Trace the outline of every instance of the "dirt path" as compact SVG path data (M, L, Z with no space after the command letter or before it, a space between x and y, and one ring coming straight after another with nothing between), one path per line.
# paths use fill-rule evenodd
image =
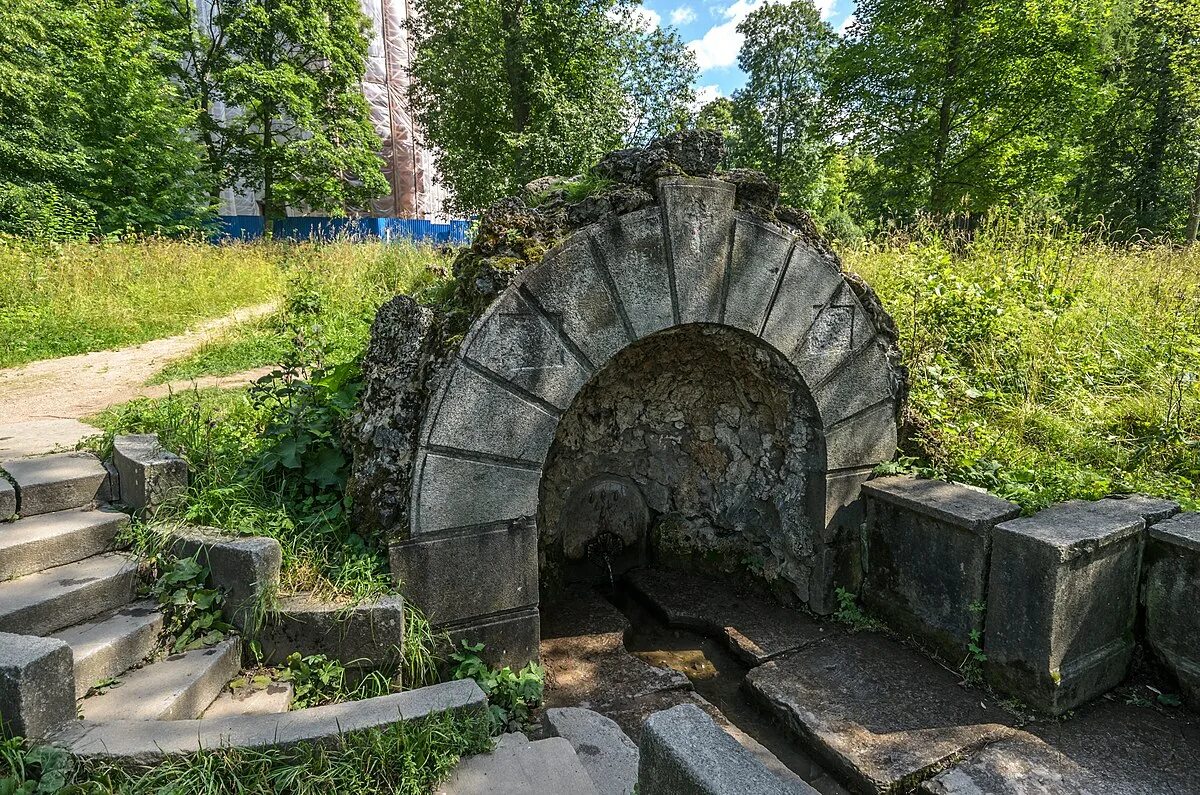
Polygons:
M186 333L117 350L95 352L36 362L14 368L0 370L0 461L26 455L73 447L84 437L98 433L98 429L81 422L81 418L140 396L156 397L198 386L231 386L249 382L267 372L268 368L223 377L203 378L176 384L148 386L144 383L171 361L183 357L230 326L270 314L277 306L271 303L241 309L227 316L207 322Z

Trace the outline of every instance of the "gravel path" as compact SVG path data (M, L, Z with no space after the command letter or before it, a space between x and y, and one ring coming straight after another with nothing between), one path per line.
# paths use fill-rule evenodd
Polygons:
M98 429L81 422L81 418L140 396L157 397L198 386L233 386L249 382L272 370L267 368L227 376L202 378L181 383L146 386L145 382L171 361L182 358L229 327L270 313L276 309L274 302L241 309L224 317L209 321L186 333L117 350L101 351L30 363L16 368L0 369L0 461L27 455L73 448L82 438L99 433Z

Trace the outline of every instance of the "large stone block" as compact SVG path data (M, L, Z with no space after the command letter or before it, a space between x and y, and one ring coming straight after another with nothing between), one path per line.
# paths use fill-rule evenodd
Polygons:
M452 650L461 651L464 643L485 645L480 657L493 666L508 666L515 670L523 667L529 662L538 660L540 643L540 616L537 606L495 616L483 617L440 628L444 630L447 643Z
M1019 506L977 489L945 482L890 476L865 483L867 558L863 593L866 604L903 632L910 633L956 664L962 660L974 633L983 634L991 532L996 524L1020 516Z
M16 492L14 486L0 472L0 522L10 520L17 512L17 501Z
M0 734L39 739L75 720L76 715L72 653L70 647L61 640L5 633L0 633Z
M661 212L656 206L623 215L591 231L598 255L606 266L616 287L618 297L637 337L641 338L674 324L669 270L664 247Z
M89 453L61 453L5 461L3 467L16 487L19 513L23 516L30 516L87 506L94 502L108 474L98 459Z
M638 788L639 795L680 795L685 792L701 795L781 795L788 793L799 795L815 795L816 791L802 781L780 779L757 758L726 733L699 707L691 704L682 704L652 715L646 720L639 749Z
M220 531L213 528L189 527L177 532L172 542L172 552L182 558L195 557L209 567L211 582L225 593L225 614L235 625L248 634L253 635L264 614L267 599L275 593L279 587L282 552L278 541L265 537L233 537L221 535Z
M796 350L820 314L828 307L844 285L843 274L804 240L797 240L762 332L762 338L786 356Z
M897 403L889 400L860 413L827 430L825 435L826 467L830 472L867 466L873 466L892 459L896 452L898 443Z
M156 434L118 435L113 442L113 463L117 470L121 502L133 512L152 512L165 503L181 498L186 492L188 484L188 467L185 461L162 446Z
M305 596L292 596L281 600L270 612L258 635L265 664L280 664L295 651L302 655L323 654L353 667L368 668L384 667L399 662L403 650L405 615L403 599L397 595L350 605L333 602L321 602Z
M802 372L806 381L814 390L837 373L853 357L873 343L877 330L870 315L863 306L848 283L843 280L841 286L825 304L814 308L817 312L811 324L792 350L786 352Z
M1092 502L1074 501L1051 507L1034 516L1001 523L994 529L986 625L986 674L994 686L1052 714L1060 714L1110 689L1122 680L1133 654L1133 634L1145 522L1141 513L1131 510L1120 499Z
M817 404L821 420L825 427L829 428L882 405L894 407L899 390L896 373L888 361L883 344L873 342L847 356L822 384L813 388L813 397Z
M715 323L719 320L727 258L729 254L733 229L735 191L732 185L716 180L681 178L669 178L660 181L658 188L666 220L678 320L681 324L706 322Z
M730 259L727 292L724 308L724 323L756 335L760 332L768 310L775 295L781 274L787 265L792 249L793 237L783 233L778 227L739 217L735 224L733 250Z
M507 382L490 378L461 363L455 369L440 405L428 441L430 445L484 453L501 457L540 463L545 457L553 440L558 418L541 403L526 398L506 387Z
M1191 708L1200 709L1200 610L1196 610L1200 603L1200 513L1184 513L1156 524L1149 531L1145 555L1144 596L1146 637L1155 655L1177 676L1184 696Z
M538 586L537 532L530 520L487 528L433 535L426 534L394 544L390 550L391 570L402 592L432 623L440 625L538 604Z
M536 515L540 474L540 465L472 459L468 453L428 452L419 465L420 474L416 484L416 508L413 526L414 536L454 529L479 526Z
M545 721L549 732L570 742L599 795L630 795L637 786L638 748L613 720L592 710L572 707L546 710Z

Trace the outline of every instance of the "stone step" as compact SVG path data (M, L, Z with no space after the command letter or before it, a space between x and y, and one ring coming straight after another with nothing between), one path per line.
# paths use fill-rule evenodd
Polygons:
M154 650L163 627L163 615L152 601L143 601L129 605L95 621L68 628L51 636L67 643L73 651L76 697L80 698L93 686L122 673L146 659Z
M120 684L102 694L86 698L79 704L85 720L104 722L120 720L184 720L197 718L213 703L225 686L240 671L241 651L240 638L231 638L212 646L169 656L132 671L120 678Z
M202 715L204 719L224 718L241 715L262 715L288 712L294 697L294 685L290 682L272 682L264 688L254 687L251 683L245 681L238 687L224 687L218 697Z
M113 542L120 530L129 524L129 516L111 509L91 510L77 508L20 519L10 525L0 525L0 581L8 580L54 567L76 562L111 549Z
M42 636L82 623L96 616L116 609L133 601L136 585L137 562L125 555L111 552L0 583L0 632Z
M614 721L594 711L577 707L548 709L545 714L545 722L550 734L569 740L599 795L630 795L637 787L639 754L638 748Z
M31 516L89 506L95 501L109 473L93 454L71 452L5 461L3 467L15 485L17 494L17 511L23 516Z
M501 741L493 752L466 758L457 767L446 782L434 791L439 795L532 795L536 793L562 793L572 795L595 795L596 790L570 743L565 738L556 737L534 742Z

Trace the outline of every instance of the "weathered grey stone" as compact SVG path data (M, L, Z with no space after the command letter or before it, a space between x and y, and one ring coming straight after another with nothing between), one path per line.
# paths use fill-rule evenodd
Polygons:
M583 559L592 541L606 535L619 540L626 547L644 539L649 526L649 514L645 501L633 480L609 475L601 475L583 482L567 496L560 519L563 550L569 560Z
M723 136L717 131L705 129L690 129L677 131L652 141L651 148L665 151L671 162L677 165L687 174L700 177L712 175L721 164L727 154Z
M619 217L591 231L598 255L603 261L615 284L618 297L636 336L641 338L674 324L669 271L664 248L661 212L657 206Z
M756 335L761 331L767 310L775 296L776 287L791 254L794 238L779 227L747 219L739 215L735 224L732 253L729 262L728 284L724 308L724 323Z
M1200 611L1196 610L1200 603L1200 513L1183 513L1154 525L1149 531L1145 555L1145 572L1143 582L1146 637L1155 654L1176 676L1189 706L1200 710Z
M0 522L9 521L17 512L17 501L15 488L7 479L1 471L0 473Z
M283 713L289 710L294 697L294 685L290 682L272 681L264 687L258 687L243 679L237 688L232 686L226 687L212 704L202 715L203 719L210 720L240 715L261 715Z
M255 634L269 599L278 590L283 552L277 540L266 537L231 537L214 528L188 527L177 531L172 541L172 551L180 558L194 557L209 567L211 582L225 593L225 613L234 624L249 635Z
M129 517L117 511L105 510L81 510L75 509L23 518L0 531L0 581L22 576L80 560L111 549L116 536L129 522Z
M875 633L835 636L752 670L745 679L751 693L773 711L800 742L801 749L816 756L826 767L862 793L898 792L935 770L948 758L1009 735L1004 712L979 693L962 689L958 676L918 652Z
M673 270L676 310L679 323L719 322L726 262L732 241L734 189L728 184L713 180L670 178L660 183L659 191L666 220L670 262Z
M1142 517L1149 527L1180 512L1180 506L1177 502L1160 498L1155 498L1137 494L1108 496L1097 502L1097 506L1104 506L1108 509L1120 512L1126 511Z
M118 435L113 440L113 462L119 474L120 501L129 509L138 513L145 512L152 513L162 505L181 498L186 492L188 484L188 467L186 461L163 447L156 434Z
M787 608L733 580L662 569L646 569L628 574L626 580L633 590L669 625L694 629L724 641L734 653L749 665L755 666L818 641L827 636L825 629L799 611Z
M517 394L491 379L460 362L454 371L437 412L428 441L430 445L482 453L539 464L545 457L553 440L558 417L542 404Z
M1139 570L1142 558L1144 518L1115 501L1074 502L1053 506L1031 517L1001 523L994 529L989 584L985 671L994 686L1052 714L1060 714L1114 687L1123 678L1132 656Z
M270 665L282 664L293 651L303 655L322 654L353 667L372 668L388 666L399 662L402 656L405 623L404 602L400 596L390 596L351 605L318 601L306 596L289 596L279 600L268 613L258 635L264 663Z
M144 660L156 649L158 639L163 627L164 616L153 601L143 601L126 606L109 615L59 631L53 637L66 643L71 647L74 663L75 694L78 699L98 683L121 674Z
M82 758L105 758L152 764L169 757L193 754L201 750L231 747L254 748L285 747L300 743L333 744L346 735L451 711L466 710L479 713L487 709L487 698L473 680L458 680L386 696L270 715L245 715L209 720L138 721L120 720L109 722L76 721L51 739L55 744Z
M896 454L900 433L896 416L898 401L886 401L828 429L825 433L825 466L831 472L846 469L857 469L890 461Z
M638 774L638 792L642 795L681 795L685 793L702 793L706 795L778 795L782 793L812 794L817 791L800 781L785 781L772 774L762 763L719 728L700 707L684 704L652 715L646 722L641 741Z
M565 337L584 355L593 367L599 367L618 351L633 341L631 330L627 330L604 265L596 260L590 236L583 234L570 237L567 242L547 254L540 266L528 271L520 287L547 317L554 318Z
M213 646L172 655L132 671L121 677L119 686L83 700L79 708L85 719L100 722L123 720L186 720L199 717L213 702L227 683L237 674L241 666L241 641L231 637Z
M538 584L537 533L531 522L515 522L509 525L432 535L427 534L394 544L390 550L391 569L400 590L434 624L445 624L538 604Z
M592 795L597 792L569 742L561 738L551 738L534 742L508 741L507 736L492 752L465 758L455 769L447 781L436 789L437 795L531 795L535 793L560 793L574 795Z
M548 709L545 714L545 723L551 734L568 740L586 771L599 795L630 795L637 784L638 762L638 748L613 720L591 710L573 707Z
M786 355L791 354L802 341L819 313L838 293L844 283L842 275L835 265L825 260L807 240L797 240L762 331L762 339Z
M464 643L473 644L483 644L485 648L480 653L481 658L493 666L508 666L515 670L522 668L529 662L538 660L540 637L540 616L537 607L530 607L499 615L472 619L451 626L439 627L445 632L449 648L461 652Z
M3 467L16 487L19 513L23 516L30 516L92 505L108 474L98 459L89 453L61 453L50 455L5 461Z
M763 214L774 210L778 204L781 190L779 184L769 178L762 172L750 169L730 169L717 174L718 178L733 185L736 190L736 205L738 209Z
M47 635L128 603L133 598L137 582L137 562L121 554L102 554L74 563L49 569L0 584L0 632L34 635Z
M449 530L495 524L536 515L540 466L528 466L471 459L468 453L445 452L424 454L420 467L416 511L414 519L414 537Z
M904 477L877 478L865 484L867 557L863 596L866 604L900 630L913 635L956 665L964 659L969 642L981 640L987 591L991 530L996 524L1019 516L1021 507L979 490L956 484Z
M839 374L852 359L874 348L884 354L883 370L891 370L886 361L888 338L877 333L879 329L870 313L863 307L847 279L843 277L843 282L832 298L818 308L811 324L789 355L814 390Z
M830 428L863 412L884 404L895 406L901 391L898 375L890 365L884 343L871 343L851 354L823 384L814 388L813 395L824 426Z
M103 485L97 495L97 501L101 503L114 503L120 501L120 487L119 472L114 463L110 460L102 462L107 474Z
M0 632L0 729L5 735L39 739L75 720L75 703L72 685L72 660L70 647L58 640Z
M489 309L469 339L465 340L462 349L464 356L520 388L561 409L566 409L575 395L592 374L591 368L581 362L564 343L553 325L559 322L557 318L542 316L523 299L518 291L510 290L502 295Z

